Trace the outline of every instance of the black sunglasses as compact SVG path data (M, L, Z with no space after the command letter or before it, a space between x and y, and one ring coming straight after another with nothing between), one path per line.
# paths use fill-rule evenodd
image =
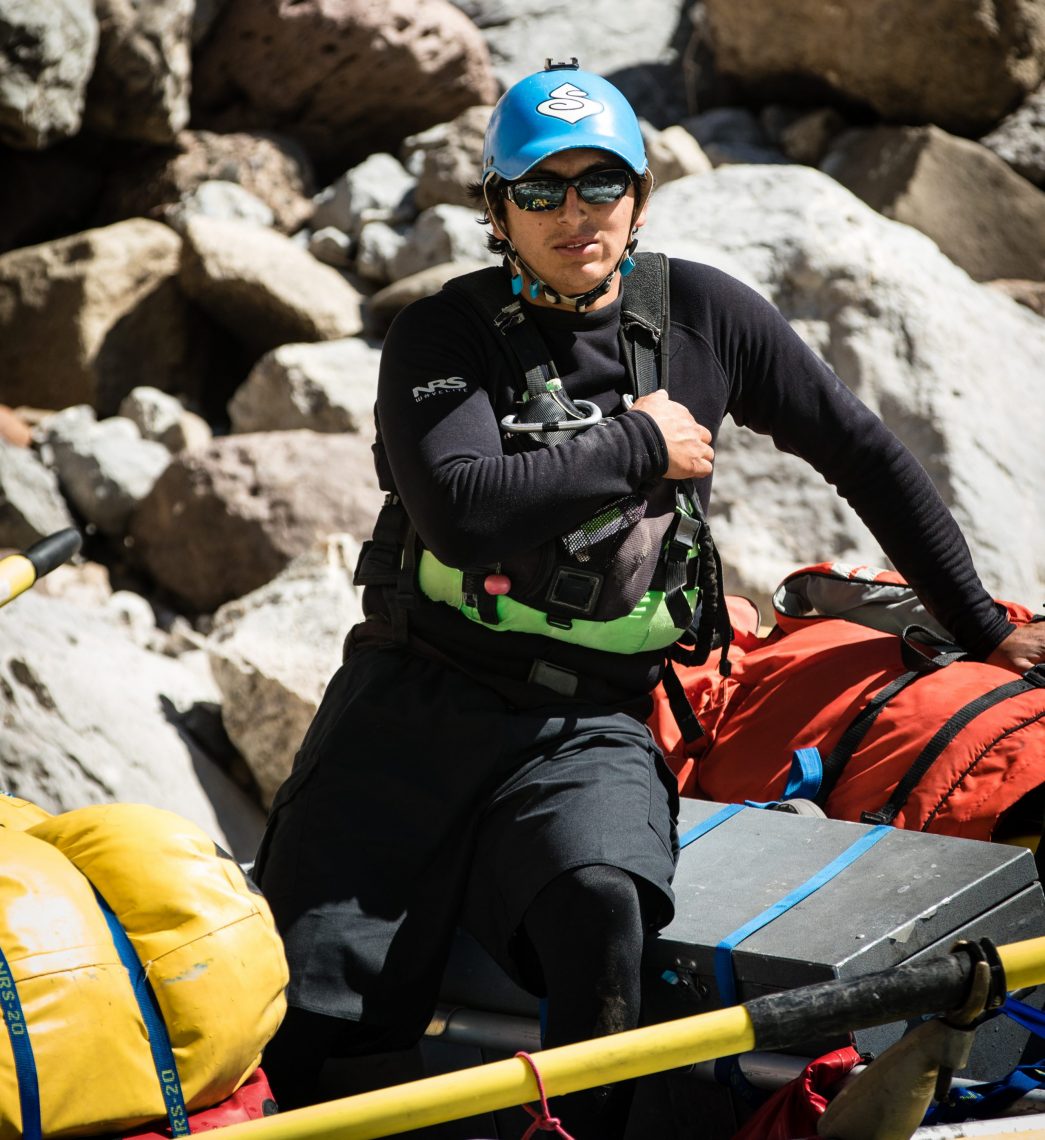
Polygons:
M506 196L520 209L527 211L548 211L558 209L563 205L569 186L574 187L582 200L591 205L607 205L618 201L623 198L632 182L629 172L622 169L601 169L587 172L573 178L546 175L523 179L507 184Z

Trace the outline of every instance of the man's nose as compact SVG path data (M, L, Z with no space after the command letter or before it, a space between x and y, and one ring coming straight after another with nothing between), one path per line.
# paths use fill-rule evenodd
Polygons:
M586 205L580 196L575 186L567 186L563 203L557 212L558 219L562 221L568 221L585 213Z

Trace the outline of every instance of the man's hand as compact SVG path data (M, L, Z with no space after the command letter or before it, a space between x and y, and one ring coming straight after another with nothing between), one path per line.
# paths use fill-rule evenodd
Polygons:
M673 480L696 479L705 477L711 473L714 459L710 432L696 421L685 406L670 399L666 391L658 390L634 401L631 410L644 412L654 420L664 437L668 454L668 466L664 477Z
M1019 626L1000 643L987 659L988 663L1000 666L1022 674L1035 665L1045 661L1045 621L1039 621Z

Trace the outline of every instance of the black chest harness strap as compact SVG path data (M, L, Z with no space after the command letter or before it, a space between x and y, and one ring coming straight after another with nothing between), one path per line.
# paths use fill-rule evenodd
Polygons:
M671 663L697 664L705 661L716 642L722 646L721 672L730 672L726 654L732 633L722 595L721 564L691 480L678 483L675 518L668 535L664 559L664 594L669 615L683 634L675 645L666 650L664 683L672 710L687 741L703 734ZM501 334L502 344L526 383L521 407L526 423L509 416L501 424L507 431L525 431L545 446L556 446L602 418L597 407L585 401L573 402L563 389L554 361L534 322L527 319L522 301L509 295L503 268L490 268L449 281L445 287L465 296ZM668 259L662 254L636 254L634 272L622 279L623 293L618 337L632 395L624 397L626 407L635 399L667 387L669 366L667 348L670 319ZM388 494L371 539L364 544L355 580L358 585L383 585L397 638L406 639L407 610L416 604L417 537L397 496ZM487 623L497 624L496 600L481 587L489 567L465 568L463 587ZM696 623L685 591L693 582L693 551L696 547L696 576L701 602Z

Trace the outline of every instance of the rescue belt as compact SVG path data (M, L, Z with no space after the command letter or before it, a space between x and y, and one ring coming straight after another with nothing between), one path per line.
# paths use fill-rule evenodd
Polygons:
M495 629L537 633L576 644L625 653L663 648L666 667L665 684L674 713L687 739L694 739L701 730L670 662L703 663L718 637L722 647L722 672L728 672L726 653L731 634L721 583L721 565L691 480L676 484L673 519L668 523L651 588L622 617L595 617L604 576L574 560L558 559L541 597L503 598L512 585L499 566L447 568L423 547L396 493L387 495L370 540L364 542L354 580L357 585L382 587L395 638L406 641L409 611L418 604L418 589L427 598L451 604L470 619ZM466 297L497 330L502 346L523 377L525 388L517 414L501 421L507 432L526 432L541 446L556 446L585 429L598 430L599 409L580 400L576 406L564 391L545 343L520 300L510 295L503 269L489 268L454 279L445 286ZM623 280L623 300L618 336L632 396L625 403L668 385L669 358L666 349L670 320L667 258L661 254L639 254L633 272ZM607 505L591 522L564 537L567 550L584 546L592 534L622 534L631 524L625 499ZM535 670L530 677L547 676L547 671Z

